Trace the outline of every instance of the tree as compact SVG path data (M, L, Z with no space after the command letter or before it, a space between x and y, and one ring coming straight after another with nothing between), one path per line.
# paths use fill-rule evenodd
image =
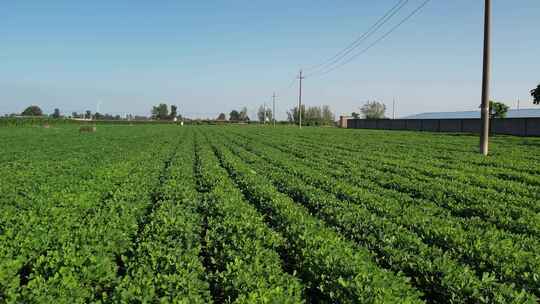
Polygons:
M42 116L43 114L43 113L39 106L33 105L28 107L20 114L23 116Z
M224 121L226 120L226 116L225 113L220 113L216 120L220 121Z
M538 84L538 86L530 92L532 97L533 97L533 103L536 104L540 104L540 84Z
M369 101L364 105L360 108L360 109L365 119L381 119L385 118L386 107L385 104L375 101L369 102Z
M496 118L505 118L509 109L509 106L505 105L506 104L500 102L490 101L489 105L490 111L490 117L491 119Z
M51 114L52 118L56 118L56 119L61 117L61 114L59 109L57 108L55 108L53 113L52 116Z
M239 114L239 121L247 122L251 120L250 119L247 113L248 112L247 107L243 107Z
M355 112L352 112L351 116L355 119L359 119L360 118L360 114Z
M87 119L91 119L92 117L92 112L90 110L86 110L84 118Z
M322 111L320 107L315 106L311 106L307 108L305 116L303 116L303 123L306 125L321 125L322 123Z
M178 116L177 112L177 108L178 109L176 105L171 105L170 115L169 115L171 120L173 120Z
M169 118L169 113L167 104L161 103L159 105L155 106L154 105L151 112L152 114L152 118L154 119L161 120L165 120Z
M266 107L260 106L258 110L257 114L259 121L259 122L264 123L266 118L266 121L271 121L272 119L272 111L270 108Z
M305 105L302 105L301 108L300 112L298 111L298 107L294 107L287 112L288 120L291 123L298 124L299 122L299 114L301 111L302 118L304 122L306 115L306 110Z
M322 121L324 125L333 125L335 122L335 114L331 111L330 106L326 105L323 105L322 110Z
M229 120L232 121L240 121L240 113L236 110L232 110L229 115Z

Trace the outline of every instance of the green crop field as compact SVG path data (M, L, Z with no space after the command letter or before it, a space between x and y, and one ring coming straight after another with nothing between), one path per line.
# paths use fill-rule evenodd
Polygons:
M79 133L78 126L66 124L48 127L0 127L0 303L539 303L540 292L540 138L492 137L492 155L486 158L477 153L478 137L466 135L311 128L231 126L119 125L99 125L96 133Z

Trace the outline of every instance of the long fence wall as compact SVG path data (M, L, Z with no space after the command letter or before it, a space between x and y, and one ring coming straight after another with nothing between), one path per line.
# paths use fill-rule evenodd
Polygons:
M393 120L387 119L376 120L356 119L347 119L347 128L361 129L405 130L435 132L464 133L479 133L481 129L481 119L397 119ZM520 136L540 136L540 118L507 118L505 119L492 119L491 124L491 131L495 134L500 134Z

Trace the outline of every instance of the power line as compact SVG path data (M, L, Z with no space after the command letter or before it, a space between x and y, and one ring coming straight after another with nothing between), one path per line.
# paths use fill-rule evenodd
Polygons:
M283 93L289 90L293 87L296 82L297 78L295 77L294 77L289 84L285 87L282 87L284 88L278 91L278 92Z
M326 66L330 66L338 62L361 45L363 42L369 38L375 33L384 25L389 21L410 1L408 0L400 0L389 10L380 18L365 32L359 37L350 44L328 60L322 63L315 66L309 67L305 70L315 71Z
M305 78L317 76L319 77L327 74L349 63L354 60L361 55L365 53L378 44L398 29L402 25L405 23L415 15L428 4L432 0L425 0L425 1L404 18L397 24L388 31L378 39L368 46L359 52L350 57L345 61L344 61L339 64L322 71L322 72L309 75Z

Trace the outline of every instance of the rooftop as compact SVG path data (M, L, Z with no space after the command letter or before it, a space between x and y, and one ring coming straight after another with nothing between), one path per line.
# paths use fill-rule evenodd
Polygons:
M480 118L480 111L462 111L460 112L432 112L417 114L405 117L405 119L452 119L475 118ZM536 118L540 118L540 108L538 109L527 109L513 110L509 110L507 114L507 118L529 118L533 117Z

